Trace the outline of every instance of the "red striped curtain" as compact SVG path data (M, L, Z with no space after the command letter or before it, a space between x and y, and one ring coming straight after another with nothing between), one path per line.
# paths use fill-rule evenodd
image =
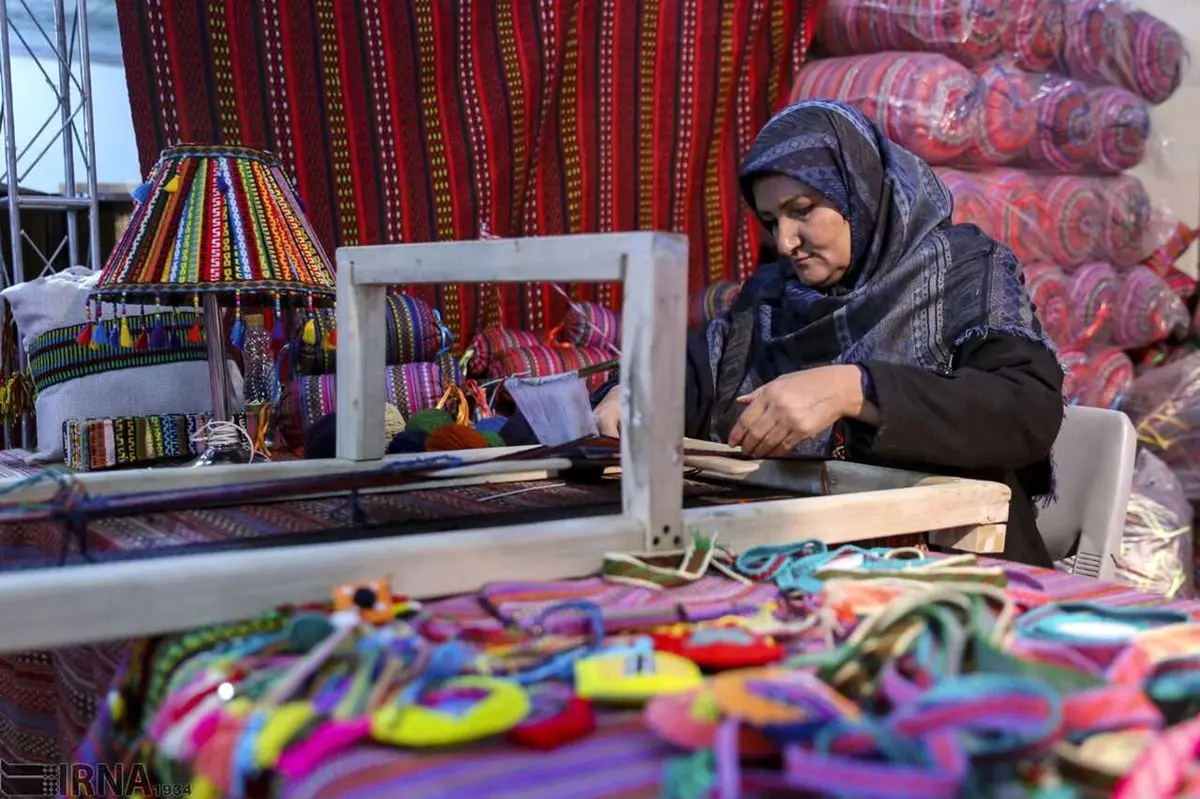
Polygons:
M804 50L800 0L116 0L141 164L147 171L163 147L180 142L243 144L276 152L291 171L314 227L330 252L343 245L651 229L688 233L692 289L718 279L743 277L754 265L759 235L740 199L735 178L737 161L772 111L784 102ZM544 330L560 320L564 302L548 285L441 287L427 292L461 345L484 322ZM610 286L573 288L577 296L619 305Z

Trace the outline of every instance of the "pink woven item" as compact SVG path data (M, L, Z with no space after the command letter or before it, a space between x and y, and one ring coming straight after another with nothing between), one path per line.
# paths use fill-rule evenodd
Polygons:
M1036 262L1024 265L1023 269L1026 285L1035 306L1037 314L1048 337L1058 346L1066 346L1070 341L1071 318L1070 309L1071 302L1070 287L1070 280L1064 271L1055 265L1041 262Z
M1113 317L1121 283L1112 265L1104 262L1092 262L1075 267L1070 273L1070 340L1073 346L1083 348L1096 343L1106 343L1112 340Z

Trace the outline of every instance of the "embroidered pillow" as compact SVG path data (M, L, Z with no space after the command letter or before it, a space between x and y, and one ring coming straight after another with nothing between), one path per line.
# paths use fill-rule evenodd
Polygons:
M553 347L541 345L504 350L488 377L495 379L517 376L524 377L541 377L573 371L584 367L603 363L615 359L615 354L606 349L591 347L565 346ZM602 372L587 378L587 384L591 390L597 389L609 379L609 372Z
M502 353L507 349L543 345L543 336L538 333L493 326L484 329L473 337L468 348L472 354L467 366L467 375L471 377L482 377L488 375Z
M406 419L417 411L434 407L439 402L448 386L461 384L461 375L453 358L446 353L435 362L410 363L387 366L384 371L386 402L396 406ZM322 417L336 411L336 374L301 376L290 383L281 402L281 426L287 442L297 445L302 444L309 428Z
M177 345L158 349L139 349L116 346L82 346L75 339L87 322L86 299L100 277L89 269L78 267L10 287L1 292L10 306L27 356L36 390L37 449L30 462L62 461L64 422L74 419L205 413L211 412L210 381L204 342L188 342L186 335L171 336ZM158 316L142 316L137 306L126 308L130 328L139 331ZM186 332L192 319L187 311L165 315L165 320ZM101 309L103 320L117 320L117 308L106 302ZM240 396L240 376L232 366L234 383Z
M448 329L443 326L436 311L419 298L404 294L389 294L386 298L386 363L390 365L419 362L432 362L441 351L449 349L453 343L453 337ZM336 313L334 309L321 309L314 315L315 330L314 345L304 344L299 332L296 337L301 343L298 349L297 373L302 375L331 374L336 371L336 340L335 325Z

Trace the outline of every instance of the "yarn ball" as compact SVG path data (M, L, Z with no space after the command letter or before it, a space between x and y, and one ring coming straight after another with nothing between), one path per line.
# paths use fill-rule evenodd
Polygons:
M407 421L407 430L413 430L430 433L442 427L455 424L454 420L448 412L440 409L425 409L412 414Z
M384 425L386 437L390 440L396 435L402 432L406 429L406 424L403 416L398 407L388 402L385 406L385 420Z
M317 613L300 613L293 617L288 626L287 636L290 648L295 652L306 653L315 648L334 632L334 626L325 614Z
M336 457L336 413L330 413L320 418L312 424L306 433L303 453L304 459L323 459Z
M499 434L508 420L507 417L499 416L492 416L479 419L474 426L477 431L482 432L490 432Z
M488 440L480 433L466 425L453 424L437 428L429 433L425 443L425 451L432 452L487 448L489 444Z
M491 430L480 430L477 426L476 430L484 440L488 441L488 446L493 447L503 447L508 446L499 433Z
M395 435L391 440L386 450L387 454L421 453L425 451L425 445L428 434L421 430L413 430L410 425L409 429Z

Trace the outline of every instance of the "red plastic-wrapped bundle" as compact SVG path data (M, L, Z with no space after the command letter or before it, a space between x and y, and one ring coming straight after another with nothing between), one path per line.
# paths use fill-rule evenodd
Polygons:
M1087 390L1092 378L1092 373L1090 360L1084 352L1077 350L1060 350L1059 359L1064 371L1063 393L1064 401L1071 405L1078 405L1085 404Z
M1025 283L1046 334L1056 345L1061 347L1070 343L1071 319L1070 309L1071 301L1071 281L1063 270L1052 264L1036 262L1027 264L1023 268Z
M1011 247L1022 261L1046 260L1063 263L1071 262L1056 257L1056 253L1048 246L1046 226L1046 204L1040 180L1031 174L1020 170L1004 169L981 173L981 188L984 195L995 208L1001 222L999 238Z
M934 165L958 161L975 137L979 99L975 76L969 69L947 57L932 53L885 53L818 60L804 66L798 76L791 96L793 101L805 99L829 99L847 102L878 123L892 139Z
M1182 38L1174 28L1150 14L1131 10L1111 0L1066 0L1064 25L1065 35L1062 62L1069 75L1088 81L1124 87L1152 103L1164 102L1179 87L1187 54Z
M1065 7L1062 0L1012 0L1005 6L1009 9L1002 35L1002 52L1011 56L1019 68L1032 72L1053 71L1060 61L1066 40L1064 27Z
M1132 175L1122 175L1096 181L1093 185L1102 198L1106 207L1106 218L1103 228L1102 248L1109 260L1118 265L1126 266L1138 263L1156 248L1157 242L1152 243L1147 241L1152 219L1152 210L1150 198L1140 180Z
M987 234L996 238L1002 238L1002 221L999 214L999 208L987 198L982 189L978 176L973 173L942 167L934 169L953 197L953 222L963 224L975 224Z
M1113 329L1113 316L1121 282L1112 265L1104 262L1092 262L1075 267L1070 272L1070 337L1072 345L1078 348L1085 348L1092 344L1110 342Z
M885 51L934 52L946 55L968 65L979 64L1000 54L1007 40L1016 40L1016 35L1009 32L1011 0L828 0L819 28L819 38L825 48L833 55L867 54Z
M963 153L963 162L978 165L1005 165L1024 158L1030 145L1038 134L1038 97L1042 81L1040 77L1014 69L998 61L992 61L980 68L978 74L981 99L976 135Z
M1150 119L1148 106L1138 96L1126 90L1113 87L1099 87L1091 90L1088 101L1095 121L1095 165L1102 171L1117 173L1133 168L1143 161L1150 132Z
M1115 348L1106 348L1090 354L1090 375L1091 385L1086 393L1086 404L1094 407L1115 409L1119 406L1123 397L1133 383L1135 372L1134 364L1122 350Z
M1166 339L1186 334L1190 320L1186 306L1162 277L1147 266L1137 265L1122 274L1120 287L1114 307L1113 320L1113 341L1119 347L1126 349L1141 348Z

